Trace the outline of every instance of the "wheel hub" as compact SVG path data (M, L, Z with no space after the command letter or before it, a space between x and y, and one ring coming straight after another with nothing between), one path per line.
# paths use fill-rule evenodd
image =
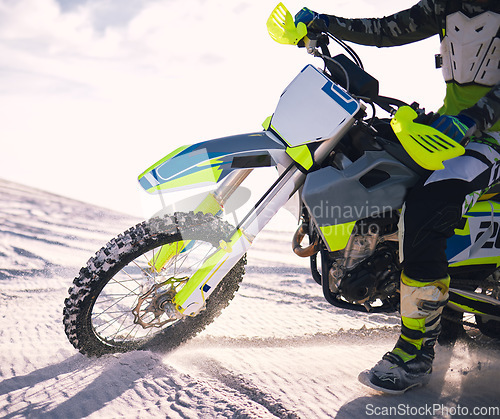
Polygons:
M174 306L173 299L177 292L176 285L187 282L188 278L184 278L172 278L154 285L146 292L139 297L136 305L132 310L134 317L134 323L139 325L145 329L156 327L158 328L162 327L166 324L184 317Z

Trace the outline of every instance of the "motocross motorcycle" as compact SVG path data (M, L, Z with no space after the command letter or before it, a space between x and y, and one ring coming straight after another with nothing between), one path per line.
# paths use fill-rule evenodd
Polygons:
M296 27L290 14L280 2L266 23L271 37L279 43L303 46L306 51L323 60L324 70L308 64L285 89L272 116L265 121L263 131L217 139L178 148L139 175L139 183L149 194L158 194L164 201L172 191L212 185L210 189L169 207L156 216L133 227L111 240L92 257L74 280L64 307L65 333L76 349L89 356L140 349L170 350L195 335L215 319L236 293L245 272L246 254L255 238L273 216L294 197L298 197L300 222L292 241L293 252L310 259L311 273L329 303L338 308L373 313L398 312L400 271L398 236L399 214L408 191L423 176L443 167L443 161L464 153L464 147L433 128L414 122L420 110L416 104L408 106L404 102L379 95L378 81L363 70L359 57L350 47L326 33L313 33L301 22ZM494 190L490 190L463 217L447 247L451 278L450 296L445 316L462 328L467 323L485 335L500 339L500 200L496 202ZM276 168L277 178L234 226L223 215L228 207L251 172L262 168ZM331 57L328 45L332 38L349 54ZM390 120L375 117L376 106L390 113Z

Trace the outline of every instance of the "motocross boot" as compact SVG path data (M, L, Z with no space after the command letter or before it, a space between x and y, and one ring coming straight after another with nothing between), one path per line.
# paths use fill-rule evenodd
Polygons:
M445 278L428 282L414 280L401 273L401 315L402 319L401 334L393 350L385 354L383 358L370 370L363 371L358 378L360 382L372 388L391 394L401 394L410 389L427 384L430 378L434 356L434 347L441 329L440 322L442 311L448 300L448 292L450 280L449 275Z

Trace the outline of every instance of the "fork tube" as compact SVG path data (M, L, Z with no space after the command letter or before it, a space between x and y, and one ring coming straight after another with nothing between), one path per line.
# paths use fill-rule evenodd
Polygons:
M227 176L221 183L219 187L213 192L214 197L221 206L223 206L234 192L243 182L254 169L241 169L235 171Z
M271 187L265 195L255 204L254 208L240 223L237 228L242 230L243 234L252 242L255 237L265 226L269 221L300 187L304 182L306 175L299 170L293 163L285 171Z

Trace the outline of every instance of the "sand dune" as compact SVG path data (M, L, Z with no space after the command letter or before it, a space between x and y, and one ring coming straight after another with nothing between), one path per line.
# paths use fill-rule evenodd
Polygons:
M497 348L478 348L459 343L452 347L438 347L434 375L428 387L395 397L383 396L358 384L357 374L377 361L396 341L398 320L396 315L370 315L335 309L323 299L320 289L310 277L307 261L296 257L290 250L291 233L271 222L248 254L248 269L240 290L230 305L215 322L194 339L171 353L135 352L90 359L79 354L66 339L62 323L63 302L73 278L93 253L112 237L139 220L16 184L1 181L0 186L0 297L0 416L7 418L120 418L273 418L348 418L371 417L384 412L409 417L460 417L455 413L482 413L483 417L498 417L499 400L500 352Z

